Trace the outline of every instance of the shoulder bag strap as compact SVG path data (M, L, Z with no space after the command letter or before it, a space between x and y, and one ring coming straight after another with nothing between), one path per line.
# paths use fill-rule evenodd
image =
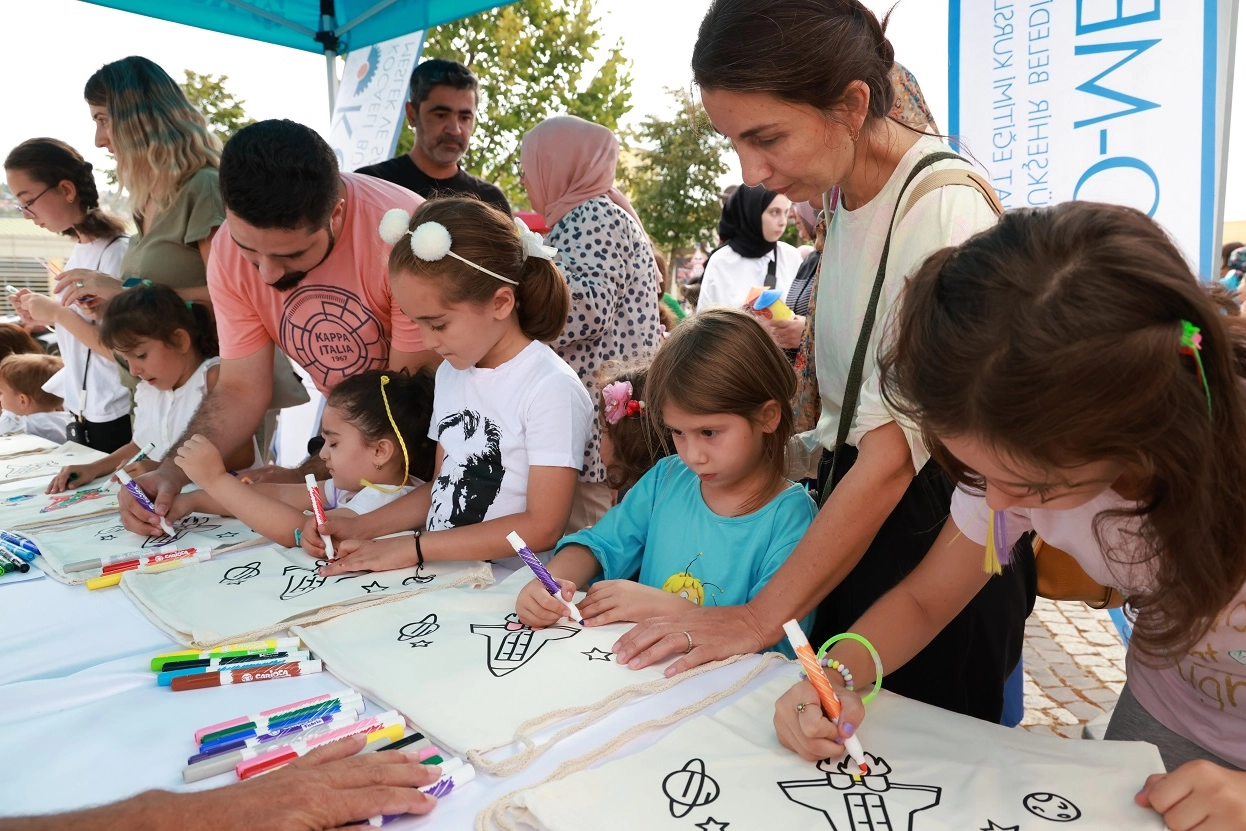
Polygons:
M845 442L857 409L865 360L869 342L876 318L878 305L885 279L891 241L904 199L904 195L913 181L923 170L940 161L962 159L958 154L947 152L935 152L922 157L913 168L901 189L882 251L876 276L853 355L840 412L836 440L829 473L821 497L821 503L824 504L832 489L839 449Z

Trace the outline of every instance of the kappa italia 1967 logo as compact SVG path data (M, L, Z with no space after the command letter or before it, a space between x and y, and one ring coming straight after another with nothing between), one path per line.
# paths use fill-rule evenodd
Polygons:
M331 389L346 378L368 370L385 368L388 360L388 343L380 320L356 295L339 288L323 286L308 286L294 290L287 302L282 319L280 336L282 349L315 379L322 389Z

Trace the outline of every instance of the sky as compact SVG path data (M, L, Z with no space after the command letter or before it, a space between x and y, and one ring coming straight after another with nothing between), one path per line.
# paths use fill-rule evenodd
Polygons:
M36 3L10 3L6 9L6 63L10 68L0 86L0 153L31 136L53 136L69 142L100 168L111 166L104 151L93 148L93 128L81 95L84 82L100 65L134 53L151 58L180 81L183 68L203 74L228 75L227 88L244 101L247 114L255 119L290 118L327 133L329 119L325 64L322 56L155 20L74 0L42 0ZM622 38L624 54L633 61L632 110L624 125L636 124L649 114L669 114L671 104L663 88L690 84L689 60L706 0L595 0L607 44ZM947 4L933 0L903 0L896 9L888 32L898 60L914 72L941 127L947 126ZM1246 130L1230 138L1228 182L1240 182L1246 174ZM1226 203L1226 220L1246 220L1246 190L1229 188ZM1246 82L1239 81L1235 88L1233 112L1246 119ZM879 14L891 6L891 1L865 0ZM1239 43L1246 34L1245 13L1238 24Z

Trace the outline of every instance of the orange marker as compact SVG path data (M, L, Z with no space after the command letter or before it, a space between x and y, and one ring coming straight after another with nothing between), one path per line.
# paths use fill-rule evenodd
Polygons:
M796 620L791 620L784 624L784 629L795 653L802 664L806 675L817 691L822 708L830 720L837 725L842 710L842 706L833 688L824 673L811 646ZM864 758L864 751L857 736L853 735L844 740L844 745L850 756L864 774L869 774L869 767Z

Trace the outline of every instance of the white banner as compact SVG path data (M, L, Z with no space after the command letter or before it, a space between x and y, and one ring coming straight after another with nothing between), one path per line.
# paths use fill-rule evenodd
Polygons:
M950 130L987 170L1006 208L1037 207L1075 199L1125 204L1145 211L1165 227L1205 279L1218 273L1221 219L1236 0L949 0Z
M417 32L352 51L347 56L334 107L329 142L335 153L341 170L350 171L388 159L393 155L405 116L404 109L408 94L410 77L422 50L424 31Z

